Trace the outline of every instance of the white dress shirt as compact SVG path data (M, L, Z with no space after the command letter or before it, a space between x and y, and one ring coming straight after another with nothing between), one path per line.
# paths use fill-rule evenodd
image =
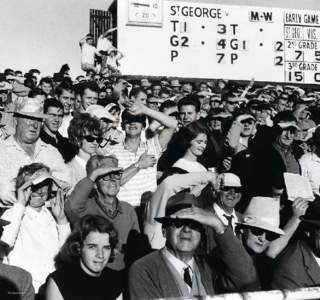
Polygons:
M182 261L175 256L169 251L165 248L163 249L163 253L171 264L181 277L184 281L184 272L187 267L189 270L190 275L191 279L192 280L194 272L193 270L194 268L194 258L193 258L189 261L186 263ZM191 290L191 287L187 284L186 285L188 289L190 293Z
M319 192L320 184L320 157L314 153L305 153L299 160L300 166L301 164L302 176L303 176L308 178L312 188L314 194L320 196L320 190Z
M238 218L235 212L235 210L234 209L232 214L229 214L222 209L217 203L214 203L213 206L213 208L219 218L224 225L226 226L230 225L228 223L228 219L223 215L233 216L232 221L232 227L235 234L235 230L236 224L238 222Z

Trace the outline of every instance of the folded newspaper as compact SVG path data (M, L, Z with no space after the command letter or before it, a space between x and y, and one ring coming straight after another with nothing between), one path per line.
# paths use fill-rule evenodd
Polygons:
M306 177L296 174L290 173L284 173L284 177L288 198L288 200L294 201L295 199L299 197L309 201L313 201L315 197L314 196L312 190L311 185L309 181Z

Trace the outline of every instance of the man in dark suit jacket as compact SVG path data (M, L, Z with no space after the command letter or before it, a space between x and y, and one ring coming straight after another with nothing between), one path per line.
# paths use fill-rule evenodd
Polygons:
M234 235L229 226L224 226L217 216L212 212L196 207L196 199L193 195L180 193L170 198L167 203L165 217L155 218L158 222L162 223L163 233L166 238L166 243L165 247L140 259L133 264L129 272L129 292L131 299L143 299L185 297L212 295L218 292L235 292L250 289L256 281L256 273L251 259L240 242ZM217 247L221 249L221 259L225 266L223 272L219 273L207 264L208 257L196 257L195 252L199 245L203 231L203 225L210 226L215 230Z
M301 218L303 222L305 230L309 231L309 234L304 236L290 245L287 250L282 256L276 269L275 269L273 278L271 284L272 288L277 289L292 289L305 287L318 286L320 285L320 201L318 198L310 205L306 216Z

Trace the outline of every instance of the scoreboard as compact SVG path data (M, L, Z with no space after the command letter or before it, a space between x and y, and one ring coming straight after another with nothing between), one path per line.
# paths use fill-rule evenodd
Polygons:
M118 0L118 47L126 56L120 61L121 65L120 69L123 74L132 75L159 76L171 76L193 78L221 78L239 80L247 80L254 77L256 81L269 81L308 84L315 84L320 83L320 11L259 7L223 5L204 3L157 0Z

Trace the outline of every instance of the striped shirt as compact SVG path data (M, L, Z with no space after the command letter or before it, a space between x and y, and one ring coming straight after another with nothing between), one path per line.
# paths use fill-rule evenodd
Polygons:
M149 191L154 192L157 186L156 178L157 172L157 163L153 166L146 169L139 170L139 172L126 183L122 185L119 192L118 197L121 201L125 201L133 206L139 206L141 202L141 197L143 193ZM110 155L112 154L116 156L119 161L119 167L126 168L133 164L137 162L141 155L146 151L150 155L154 155L158 160L162 152L162 150L157 136L150 139L145 140L141 140L140 144L136 152L132 152L128 150L123 142L119 144L109 147L108 151Z

